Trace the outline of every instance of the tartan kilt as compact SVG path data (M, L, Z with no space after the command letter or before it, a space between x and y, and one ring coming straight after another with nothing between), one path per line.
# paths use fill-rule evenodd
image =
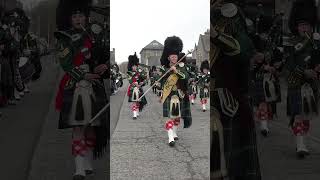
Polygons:
M265 102L266 102L264 91L263 84L263 80L256 80L252 85L251 93L252 95L253 105L255 106L259 106L260 103ZM278 96L278 98L272 103L276 103L281 102L281 90L280 83L277 79L274 83L275 89Z
M255 125L252 112L252 109L249 104L249 100L247 97L237 98L239 102L239 108L237 112L234 117L230 117L223 114L220 107L219 96L212 94L211 103L219 112L222 126L224 150L224 158L226 163L226 167L228 174L229 179L241 178L247 180L261 180L261 176L256 140L256 136ZM211 155L210 159L211 173L213 175L223 175L224 170L223 167L220 167L221 153L218 148L220 143L216 141L218 140L212 142ZM213 131L210 133L214 133Z
M200 99L206 98L210 98L208 97L204 97L204 87L201 87L200 90ZM210 92L209 89L209 88L207 88L208 90L208 96Z
M64 129L76 127L74 125L70 124L69 115L70 117L73 100L74 92L75 88L71 88L69 89L65 89L63 93L63 102L62 107L60 113L58 129ZM104 88L99 86L93 86L93 90L95 94L96 98L96 100L94 104L93 102L92 109L92 118L106 105L108 100ZM100 124L105 124L101 122L108 120L107 119L107 115L106 111L95 121L100 121Z
M192 86L190 83L188 86L188 94L191 95L193 94ZM196 89L198 93L198 86L196 86ZM197 94L194 94L194 95L196 99Z
M184 123L184 128L187 128L191 126L192 124L192 118L190 106L190 102L189 99L188 94L185 94L184 98L182 99L178 98L180 99L180 104L181 118L183 119ZM170 102L171 96L175 95L173 93L169 95L163 104L163 117L170 117Z
M281 102L282 98L281 97L281 87L279 78L276 78L275 84L276 92L278 96L277 100L274 102L277 103Z
M95 126L91 126L94 130L96 138L96 143L93 152L94 159L98 159L102 157L104 154L109 152L109 143L110 135L109 131L110 127L109 123L110 115L110 106L109 106L106 111L99 116L96 121L99 121L99 125ZM62 107L60 113L58 129L64 129L77 127L69 123L69 117L71 113L71 109L72 105L74 92L75 88L71 88L69 89L65 89L63 93L63 102ZM92 108L92 119L108 102L108 98L104 87L98 86L93 86L93 90L95 94L96 98L95 103L93 103Z
M301 89L299 88L288 88L287 99L287 115L291 117L295 117L294 116L302 113L302 104Z
M146 97L145 96L143 97L142 98L139 103L139 111L143 111L142 110L147 103ZM131 100L132 96L133 88L132 88L128 91L130 91L130 96L128 96L128 102L134 102ZM141 97L144 93L143 89L141 88L139 88L139 97Z
M257 106L262 102L265 102L265 97L263 85L263 80L256 80L253 84L252 95L253 95L252 97L253 103L256 107Z

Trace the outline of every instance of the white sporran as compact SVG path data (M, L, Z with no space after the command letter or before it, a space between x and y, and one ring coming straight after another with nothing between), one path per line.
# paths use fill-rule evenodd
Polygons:
M274 83L275 81L274 76L270 73L266 73L264 74L263 85L264 93L266 102L271 102L276 101L278 97L276 91L275 83Z
M131 98L131 101L135 102L138 101L139 97L139 93L140 91L138 87L134 87L133 90Z
M204 88L204 98L209 98L209 93L208 88Z

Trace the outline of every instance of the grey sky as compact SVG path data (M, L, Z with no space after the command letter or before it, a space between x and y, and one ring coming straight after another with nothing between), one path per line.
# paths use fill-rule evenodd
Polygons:
M210 15L209 0L135 0L110 0L110 36L111 40L110 49L115 48L116 56L116 62L120 63L128 60L128 56L136 51L140 59L140 50L153 40L156 40L163 44L166 37L174 35L179 36L182 40L184 44L184 52L194 48L194 44L198 42L199 34L203 34L209 27L210 19Z

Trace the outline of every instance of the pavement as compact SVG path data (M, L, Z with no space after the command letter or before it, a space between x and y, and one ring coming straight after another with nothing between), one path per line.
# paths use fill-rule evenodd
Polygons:
M53 92L52 89L56 86L58 70L56 65L53 60L53 56L49 55L41 58L43 69L42 74L40 79L34 82L31 82L30 87L31 93L27 94L18 102L16 106L8 106L0 109L2 116L0 119L0 160L1 158L0 169L1 175L0 179L5 180L23 180L27 179L28 174L30 167L30 162L32 158L35 146L37 145L45 119L49 109L49 105L53 96Z
M209 120L210 111L202 112L199 100L197 98L197 104L192 106L193 125L190 128L184 129L180 127L178 131L179 140L174 147L169 147L167 133L164 128L164 124L166 119L162 117L162 104L159 103L157 96L150 91L146 96L148 104L142 112L140 112L140 116L137 120L133 120L129 106L127 95L124 99L120 114L119 120L111 140L111 180L122 179L128 179L132 180L139 179L157 180L168 179L176 180L181 179L209 179L209 153L210 141Z
M270 122L270 127L271 133L269 137L265 138L261 136L259 132L257 132L258 147L259 151L261 169L262 171L262 180L316 180L320 179L320 168L319 164L320 160L320 121L319 117L312 120L310 132L306 140L306 144L310 152L312 154L305 159L301 160L297 159L295 151L296 145L295 138L292 133L290 128L288 126L289 120L286 114L286 96L287 88L283 79L282 80L282 102L278 106L278 118ZM257 131L259 131L258 126L257 127Z
M117 93L116 93L110 97L112 104L111 103L110 116L110 137L111 137L117 125L118 119L119 121L120 111L121 110L123 103L123 101L125 97L127 92L128 82L129 81L124 80L124 83L122 87L118 89Z

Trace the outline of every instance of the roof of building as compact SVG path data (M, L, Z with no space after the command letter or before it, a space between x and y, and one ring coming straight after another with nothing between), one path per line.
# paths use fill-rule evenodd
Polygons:
M140 52L140 55L142 51L145 50L163 50L164 46L162 44L155 40L153 40L153 41L143 48L142 49Z

